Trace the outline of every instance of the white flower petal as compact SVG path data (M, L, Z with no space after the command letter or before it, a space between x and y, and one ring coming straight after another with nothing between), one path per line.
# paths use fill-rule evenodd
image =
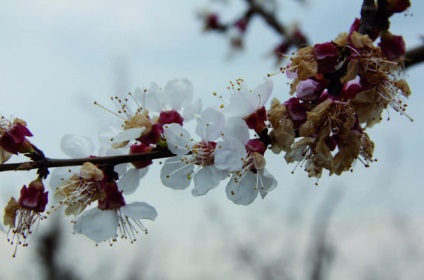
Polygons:
M110 139L117 135L118 134L122 131L122 128L121 127L109 126L107 127L103 127L98 130L98 139L102 146L103 145L110 146Z
M106 146L101 146L99 149L99 155L102 156L110 156L123 155L128 154L129 150L128 148L126 149L115 149L110 147L110 145L104 145ZM108 144L110 144L110 140L111 138L108 139Z
M173 154L178 155L183 155L189 153L191 150L192 145L190 133L180 125L176 123L170 123L172 124L167 124L163 126L164 131L164 135L167 141L168 148Z
M232 137L228 137L223 141L217 143L214 156L214 163L215 167L222 170L226 170L231 172L233 171L237 171L241 169L244 163L242 159L246 156L246 150L244 145L237 139Z
M285 156L287 163L291 163L296 161L300 162L301 161L305 158L305 153L310 145L311 145L315 142L315 138L305 137L300 140L294 143L291 148L291 151L287 152Z
M198 196L206 194L208 191L218 186L221 180L225 178L228 172L227 172L220 170L213 166L206 166L202 168L194 175L194 183L195 185L193 190L192 191L193 196Z
M116 171L120 177L124 176L127 172L129 164L130 165L132 164L130 163L124 163L116 165L115 165L114 169L115 173Z
M193 119L194 115L199 114L200 114L202 107L202 100L199 98L197 98L194 102L190 104L184 105L184 109L182 115L184 119L185 122L189 120Z
M61 144L61 148L64 153L69 156L73 158L78 158L87 157L91 155L93 153L94 149L94 145L92 141L87 137L76 135L71 134L67 134L62 137Z
M131 168L125 173L123 175L119 180L118 182L118 186L120 190L122 190L124 195L126 195L134 193L137 188L139 187L140 183L140 179L146 175L148 171L148 167L140 169L132 168Z
M230 180L226 187L226 193L228 198L236 204L247 205L253 202L256 198L258 194L258 190L256 185L257 183L256 175L249 171L245 173L243 178L240 178L239 175L233 175Z
M155 209L155 208L148 204L143 202L133 202L135 203L128 204L120 208L121 214L135 220L144 219L148 219L154 221L158 215L156 210Z
M168 82L164 90L166 97L167 104L170 108L178 111L186 104L191 102L193 95L193 87L190 81L186 79L175 79Z
M258 107L258 97L249 92L243 93L245 92L237 92L233 94L232 93L230 100L230 102L228 106L225 111L229 117L244 117L249 115L255 111Z
M120 133L111 139L111 143L114 144L116 144L131 140L135 140L135 139L139 138L145 129L144 127L139 127L141 128L133 128L125 130Z
M164 185L173 189L178 190L187 188L190 184L193 173L194 168L193 164L188 164L181 161L182 156L173 157L168 159L164 162L164 165L161 170L161 180Z
M233 118L229 118L226 123L225 126L223 133L224 134L223 138L229 137L233 137L238 139L242 144L246 144L248 141L250 136L249 133L249 129L246 123L243 119L235 117Z
M264 198L267 194L267 193L271 191L277 187L277 181L273 175L269 173L267 169L263 169L265 170L261 170L257 173L258 179L258 186L259 192L262 198Z
M107 210L103 211L97 208L92 209L84 212L78 217L74 226L74 231L81 234L85 235L97 243L115 237L119 221L117 213L111 210Z
M72 166L74 167L70 167L56 168L54 169L49 176L50 180L49 185L52 190L56 190L56 188L66 180L70 178L73 174L78 174L79 172L80 167L76 166Z
M159 88L159 86L155 83L151 83L150 88L145 92L140 90L138 94L141 98L142 102L140 103L148 107L149 111L156 112L161 112L162 110L162 103L165 98L164 97L163 90Z
M213 108L209 107L203 111L197 119L196 133L200 136L202 140L207 141L212 141L216 139L220 136L223 131L224 126L225 122L225 118L223 114L219 111Z
M256 87L254 91L253 90L253 94L260 97L259 101L260 101L258 105L261 106L265 105L271 95L273 88L273 84L272 79L268 78L266 78L264 83L263 83Z

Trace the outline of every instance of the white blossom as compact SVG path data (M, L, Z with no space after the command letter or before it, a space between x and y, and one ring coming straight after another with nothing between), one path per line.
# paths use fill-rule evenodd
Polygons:
M174 110L180 113L183 118L187 121L193 118L195 114L199 114L202 107L201 99L197 99L193 102L193 86L189 80L185 79L175 79L170 81L169 81L163 89L159 87L155 82L151 84L150 88L145 90L135 89L135 96L141 100L140 104L144 104L149 111L159 113L163 111Z
M269 173L266 169L259 169L256 174L250 171L243 173L233 173L232 177L226 187L226 193L228 198L236 204L247 205L253 202L256 198L259 193L263 199L266 196L268 192L272 190L277 186L277 182L273 175Z
M102 210L96 208L86 211L77 218L74 226L74 230L76 233L83 234L97 243L108 240L111 241L115 241L119 237L125 239L130 239L131 242L136 241L136 234L141 231L147 234L147 230L142 223L141 220L146 219L154 221L157 216L156 210L149 204L142 202L136 202L122 206L118 209L108 210Z
M163 184L174 189L186 189L194 177L194 188L192 192L194 196L204 195L210 190L216 187L222 179L226 178L228 171L222 170L215 167L214 162L214 157L216 145L214 141L221 136L225 121L223 114L215 109L208 108L197 117L197 124L196 131L202 140L196 141L192 139L190 133L180 125L175 123L164 126L164 135L167 141L168 149L177 156L166 160L161 171L161 179Z
M225 114L229 117L244 117L248 116L265 105L269 98L272 92L273 87L273 83L271 79L267 78L264 83L259 85L252 91L247 89L244 82L239 82L238 85L239 86L231 96L229 104L225 109Z
M220 169L230 171L232 175L226 187L227 197L236 204L246 205L252 203L257 196L259 191L263 199L268 192L274 189L277 185L277 181L265 168L266 163L265 159L261 153L253 151L249 151L246 146L249 144L249 130L245 122L240 118L230 118L227 123L222 142L218 142L215 157L215 166ZM255 143L260 143L258 139Z

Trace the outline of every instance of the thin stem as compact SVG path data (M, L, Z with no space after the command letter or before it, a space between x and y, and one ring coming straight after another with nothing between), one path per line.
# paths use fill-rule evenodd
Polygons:
M0 172L5 171L16 171L37 169L41 167L53 168L56 167L79 166L86 162L90 162L94 164L106 164L115 165L123 163L135 162L140 161L150 160L175 156L168 150L162 150L158 151L155 151L144 153L115 156L87 158L65 159L55 159L47 158L43 160L24 162L18 163L0 164Z

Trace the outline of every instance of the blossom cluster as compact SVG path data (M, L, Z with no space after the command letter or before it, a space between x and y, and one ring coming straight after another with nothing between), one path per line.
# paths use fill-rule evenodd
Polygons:
M259 192L263 197L277 185L274 177L266 171L264 155L267 149L267 143L257 135L267 127L266 120L266 111L264 106L272 91L272 80L268 79L253 91L248 90L241 80L232 86L234 91L229 102L228 106L209 107L202 111L202 106L200 100L193 101L193 87L189 81L184 79L171 80L163 90L154 84L149 88L142 91L138 90L127 99L112 98L118 108L117 115L123 118L122 131L115 136L111 138L112 146L117 149L128 149L130 154L157 151L170 151L174 156L167 159L162 163L161 180L164 185L173 189L179 190L187 188L193 180L194 187L191 193L195 196L204 195L210 190L218 186L221 181L229 178L226 189L228 198L238 204L250 204L257 196ZM189 131L184 127L191 119L195 121L197 138L191 135ZM133 162L133 166L138 169L144 168L154 162L150 160ZM256 137L251 135L250 128L257 133ZM131 108L131 103L135 104L136 108Z
M102 129L101 134L102 146L94 156L94 145L89 138L67 134L62 140L62 150L72 158L83 158L79 168L56 168L50 176L50 192L46 191L43 181L49 174L49 168L54 167L45 155L26 138L33 135L23 120L17 118L7 119L1 116L0 129L0 159L2 165L14 155L22 154L30 158L31 163L19 165L18 169L37 169L37 178L21 189L19 199L11 198L4 211L4 225L9 227L9 241L13 244L27 246L27 239L33 227L53 211L63 208L66 215L73 217L74 232L83 234L97 243L107 241L111 244L119 238L135 241L137 232L148 232L141 220L156 220L157 213L154 207L144 202L127 203L129 195L135 192L154 159L168 157L161 164L160 178L163 185L175 190L183 190L192 185L192 196L204 195L224 182L227 198L236 204L247 205L253 202L259 195L263 198L277 186L277 179L267 170L266 154L273 152L277 154L283 153L287 163L295 162L306 171L309 177L320 178L324 171L338 175L351 170L358 160L368 167L373 160L374 144L366 131L381 121L386 110L394 110L410 118L406 113L406 100L411 93L406 81L401 78L405 47L402 37L391 34L388 30L381 31L380 43L374 44L375 38L358 32L360 24L358 19L352 26L349 33L341 34L333 41L302 48L292 55L287 66L281 69L291 81L290 92L293 96L284 102L274 98L267 109L273 88L273 79L269 77L251 91L241 78L230 84L230 100L202 109L201 99L194 99L194 86L186 79L171 80L162 88L155 84L143 90L137 89L126 98L111 97L116 110L94 103L121 118L122 124L119 128ZM189 132L190 124L195 126L194 133Z
M8 240L11 244L15 244L15 253L18 245L27 246L28 244L26 240L31 232L31 228L41 220L45 218L43 214L48 201L48 192L46 192L42 181L43 173L40 168L38 178L31 182L28 186L24 185L20 191L20 196L18 200L13 197L11 197L4 210L4 225L9 227L10 236ZM26 126L26 121L16 118L9 120L0 115L0 160L2 164L10 159L13 154L23 154L30 158L35 159L40 156L39 151L28 139L32 134Z
M374 144L365 131L383 119L382 115L385 110L392 109L411 119L406 112L406 100L411 93L407 82L401 78L401 62L404 58L405 48L402 38L391 34L387 31L383 33L379 45L375 46L369 36L360 34L355 30L358 25L356 20L350 33L342 34L333 41L300 49L290 60L290 64L283 69L292 80L290 93L296 95L283 103L274 98L268 114L273 130L270 134L273 151L278 153L284 150L287 163L298 162L310 176L320 178L324 169L329 170L330 174L340 174L351 169L357 159L367 167L373 160Z

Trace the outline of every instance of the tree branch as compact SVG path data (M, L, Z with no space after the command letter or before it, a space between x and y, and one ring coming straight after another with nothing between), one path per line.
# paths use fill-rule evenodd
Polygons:
M274 14L270 13L264 9L261 5L257 5L254 0L246 0L249 6L249 11L252 11L252 13L259 15L263 18L268 25L278 33L283 36L286 37L290 37L290 34L288 34L287 30L284 25L280 23Z
M374 0L364 0L362 5L360 15L361 13L361 21L360 26L358 32L361 34L369 34L373 31L374 27L374 22L377 10Z
M175 156L170 151L166 149L167 150L154 151L145 153L116 156L99 157L89 158L63 159L55 159L47 158L43 160L24 162L18 163L0 164L0 172L5 171L16 171L37 169L42 167L51 168L57 167L78 166L83 164L86 162L90 162L94 164L104 164L117 165L117 164L134 162L150 160Z
M420 63L424 62L424 45L408 50L405 55L406 55L406 59L404 63L405 64L405 68L408 68L419 63Z

